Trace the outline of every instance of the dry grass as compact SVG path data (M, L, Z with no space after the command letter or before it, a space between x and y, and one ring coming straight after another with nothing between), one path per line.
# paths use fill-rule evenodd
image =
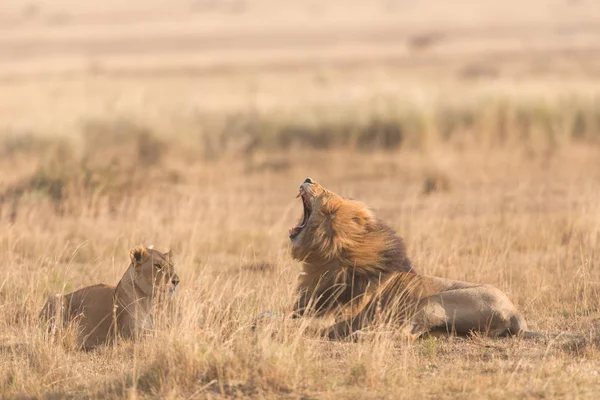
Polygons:
M451 398L466 396L493 398L597 398L600 394L598 337L600 312L600 117L598 75L598 16L591 1L488 2L461 0L450 11L446 2L354 2L352 11L342 2L211 1L82 2L59 0L49 3L10 1L0 16L0 114L0 326L0 398L198 398L219 397L322 398ZM324 321L281 319L278 314L292 302L299 265L290 259L287 232L302 212L295 191L307 175L339 193L365 201L405 239L414 265L423 273L496 285L508 294L536 331L580 333L589 339L583 346L562 339L534 340L474 338L424 339L407 345L383 328L355 343L323 341L313 333ZM128 265L129 248L139 244L173 249L182 285L174 300L178 314L158 321L156 331L145 340L86 353L75 350L71 331L58 343L49 342L36 323L45 296L99 282L116 283ZM275 313L252 331L253 319L267 309Z
M457 151L445 149L428 153L394 152L358 153L342 150L288 153L286 171L247 171L247 161L199 161L178 173L185 178L176 183L152 173L154 166L144 166L148 181L135 187L107 192L96 189L65 192L58 205L50 195L27 191L12 209L2 208L5 227L0 237L4 261L1 290L2 353L0 391L7 397L25 395L37 397L99 397L132 394L173 397L218 395L282 397L377 397L393 395L447 397L465 394L501 397L509 393L528 397L591 396L599 391L597 372L600 354L594 344L575 348L560 340L523 341L518 339L424 340L405 345L384 332L356 343L329 343L313 336L315 321L266 320L255 333L251 329L253 318L264 310L281 311L291 303L298 265L290 260L286 232L301 211L293 196L304 175L314 176L338 192L364 200L405 237L415 264L425 273L494 284L507 292L537 331L568 331L596 338L600 288L598 253L600 234L598 148L570 144L550 155L536 156L524 151ZM180 316L158 327L154 335L138 345L127 344L90 353L76 352L67 337L63 345L47 343L35 322L46 294L70 290L96 282L116 283L127 266L128 249L138 243L153 243L160 248L173 247L182 283L176 301ZM427 180L440 178L452 183L445 190L422 193ZM177 168L168 158L158 165ZM263 164L273 157L262 154ZM268 262L269 268L253 267Z

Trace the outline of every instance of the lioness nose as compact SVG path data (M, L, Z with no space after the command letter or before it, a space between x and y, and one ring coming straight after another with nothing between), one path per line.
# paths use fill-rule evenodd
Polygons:
M305 183L309 184L313 184L314 183L313 180L309 177L307 177L304 182Z
M173 279L172 277L172 284L175 286L177 286L179 282L179 278L178 277L174 277Z

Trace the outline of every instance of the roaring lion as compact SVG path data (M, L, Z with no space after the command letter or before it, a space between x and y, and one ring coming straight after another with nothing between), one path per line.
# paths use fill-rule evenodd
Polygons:
M299 297L295 304L294 311L299 316L309 309L318 316L338 309L342 306L357 302L369 289L377 286L391 275L398 272L416 273L408 259L403 241L393 230L377 219L365 205L353 200L343 199L332 192L325 189L308 177L301 186L299 196L302 200L304 212L300 224L288 231L292 244L292 257L303 262L303 270L300 276Z
M126 338L136 338L153 327L152 311L154 306L169 294L173 294L180 280L171 261L171 252L163 253L151 248L137 247L130 251L131 264L116 287L103 284L89 286L68 294L58 294L49 296L40 314L40 320L46 323L50 331L56 331L60 320L65 327L74 320L78 322L77 342L83 348L88 350L113 341L116 335Z
M526 321L504 293L492 286L451 280L417 274L408 260L402 240L363 204L357 201L344 199L308 178L301 184L299 195L302 200L304 211L300 224L289 231L293 258L302 262L302 272L299 279L298 296L294 309L295 315L311 312L317 316L332 312L338 317L338 322L323 333L332 338L342 338L378 323L402 327L401 331L413 340L424 334L468 334L475 332L495 336L537 334L527 331Z

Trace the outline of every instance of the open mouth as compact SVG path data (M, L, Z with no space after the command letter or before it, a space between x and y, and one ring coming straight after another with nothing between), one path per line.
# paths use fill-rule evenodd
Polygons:
M289 230L289 236L291 240L298 236L305 227L308 220L311 214L310 202L307 194L301 189L297 197L299 197L302 199L303 207L303 218L300 225L294 227Z

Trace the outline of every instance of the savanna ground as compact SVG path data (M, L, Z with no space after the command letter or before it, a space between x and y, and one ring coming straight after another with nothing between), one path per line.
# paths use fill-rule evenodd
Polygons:
M439 398L466 396L497 398L597 398L600 394L600 352L598 348L600 293L600 16L593 1L459 2L426 1L334 2L220 1L47 2L4 0L0 16L0 210L0 398L166 397ZM291 303L299 264L290 259L287 232L302 212L296 188L309 175L338 193L365 201L404 238L415 266L423 273L496 285L507 293L536 331L582 333L588 340L581 344L562 339L425 339L406 345L384 329L355 343L325 341L314 336L315 321L266 320L252 332L253 317L266 310L281 311ZM100 282L116 283L127 267L129 249L140 243L173 249L182 283L174 300L178 316L160 319L153 336L138 344L127 343L87 353L76 351L68 331L59 343L48 342L35 322L46 295Z

